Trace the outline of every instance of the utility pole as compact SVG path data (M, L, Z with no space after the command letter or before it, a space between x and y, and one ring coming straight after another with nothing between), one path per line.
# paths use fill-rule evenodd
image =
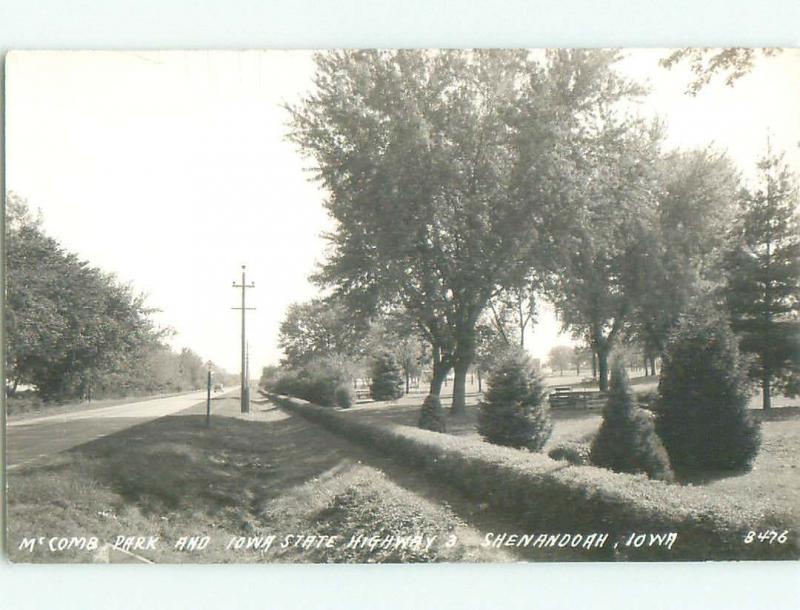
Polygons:
M211 398L211 390L212 372L209 367L207 374L207 388L206 421L206 427L210 427Z
M246 365L245 370L246 370L245 379L246 383L249 389L250 373L250 369L249 346L249 340L246 344L246 359L245 361Z
M247 379L246 316L246 311L256 309L246 307L246 288L255 288L254 283L246 284L246 266L242 264L241 284L232 283L232 287L241 289L241 307L234 307L233 310L241 310L241 413L249 413L249 388L247 385Z

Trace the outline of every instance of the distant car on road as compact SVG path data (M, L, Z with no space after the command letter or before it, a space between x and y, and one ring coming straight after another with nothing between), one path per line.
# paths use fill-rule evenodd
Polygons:
M222 383L218 383L213 386L213 390L215 393L218 392L222 392L224 388Z

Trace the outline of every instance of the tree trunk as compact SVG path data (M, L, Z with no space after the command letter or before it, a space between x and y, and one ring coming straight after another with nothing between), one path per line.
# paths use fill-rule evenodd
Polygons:
M771 396L770 371L765 367L762 374L762 405L764 410L768 410L771 409Z
M655 356L651 356L650 359L651 371L653 376L656 376L656 360Z
M474 322L467 321L459 328L453 362L455 375L454 376L453 396L451 406L451 414L462 414L466 412L466 380L467 374L475 358L475 347Z
M455 373L454 377L453 394L451 409L451 414L462 414L466 412L466 380L469 364L464 362L457 362L454 368Z
M592 349L592 378L597 381L597 358L596 351Z
M576 364L576 374L579 378L580 376L580 364Z
M649 376L648 363L648 358L645 354L644 359L644 371L645 377Z
M609 350L605 347L601 348L597 347L599 381L599 389L602 393L608 390L608 354Z
M478 387L479 394L480 393L482 393L482 380L481 371L479 368L477 371Z
M433 352L433 368L429 394L436 396L440 396L443 385L446 385L446 378L450 368L444 361L441 356L441 351L438 346L434 346L432 350Z
M408 371L409 370L406 370L405 375L405 394L409 394L410 390L410 375Z

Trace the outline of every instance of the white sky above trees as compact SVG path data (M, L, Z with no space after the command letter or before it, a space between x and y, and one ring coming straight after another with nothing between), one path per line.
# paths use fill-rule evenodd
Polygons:
M293 102L310 89L314 68L310 52L300 51L191 52L15 52L6 61L6 185L43 213L45 230L70 250L149 294L149 304L160 309L157 321L178 331L172 342L175 347L187 347L235 372L239 367L239 331L238 292L230 287L245 263L256 288L248 291L249 305L258 308L248 316L252 376L257 376L262 365L278 361L277 330L287 306L318 294L306 278L323 256L322 232L332 228L322 207L323 194L303 170L308 164L285 138L287 115L280 104ZM784 150L796 173L800 168L800 52L793 50L757 62L755 70L729 88L718 78L695 97L683 94L692 75L684 67L667 71L656 63L668 53L663 50L629 51L620 67L635 80L650 81L651 91L641 110L665 119L668 146L687 148L714 144L728 152L746 176L751 175L756 159L764 153L768 135L775 150ZM545 358L552 345L569 342L549 308L543 307L537 324L525 342L533 356Z

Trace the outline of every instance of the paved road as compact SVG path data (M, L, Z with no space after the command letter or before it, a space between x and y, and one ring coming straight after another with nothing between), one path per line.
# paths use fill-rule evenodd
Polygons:
M6 466L10 469L25 463L49 456L93 440L148 421L185 410L206 400L206 390L192 393L113 406L48 416L8 423L6 433ZM227 391L226 395L239 390L235 387Z

